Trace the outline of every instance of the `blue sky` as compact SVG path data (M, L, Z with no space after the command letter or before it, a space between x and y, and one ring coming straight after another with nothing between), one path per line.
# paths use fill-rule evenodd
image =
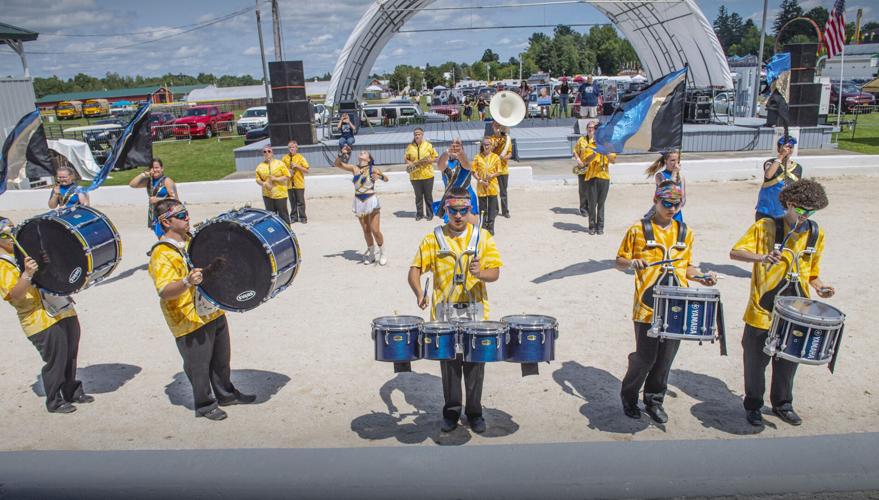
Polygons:
M69 77L80 72L99 76L111 71L124 75L159 75L167 72L193 74L200 73L261 75L255 15L250 12L199 30L187 32L181 26L204 22L254 5L253 0L154 0L150 2L90 0L1 0L0 21L42 33L37 41L25 43L32 75ZM373 0L281 0L284 59L303 59L308 76L332 71L339 52L357 21ZM471 62L479 58L485 48L491 48L505 60L523 50L531 33L538 30L531 28L398 34L386 47L376 62L375 71L384 72L401 63L421 66L425 63L438 64L449 60ZM587 5L565 5L495 9L471 9L475 5L509 5L530 0L438 0L430 7L459 7L455 10L420 12L403 29L413 29L532 24L608 23L605 17ZM696 0L707 18L713 20L720 4L758 23L762 8L761 0ZM8 47L0 46L0 76L20 76L22 72L19 60ZM853 21L858 7L865 9L865 21L875 20L879 13L867 0L849 0L846 20ZM269 9L266 3L262 9L267 56L272 60L273 48ZM831 9L832 1L805 0L800 3L806 9L819 5ZM107 34L112 36L84 37L64 37L51 34ZM770 0L770 23L781 0Z

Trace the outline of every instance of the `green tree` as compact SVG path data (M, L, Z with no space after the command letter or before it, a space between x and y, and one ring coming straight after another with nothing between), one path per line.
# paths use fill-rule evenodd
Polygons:
M499 55L495 53L489 48L484 51L481 61L484 63L488 63L492 62L499 61Z
M797 0L782 0L779 12L773 24L773 32L776 37L779 37L779 32L784 25L795 18L803 16L803 10ZM798 24L794 24L787 28L781 35L781 45L785 44L794 36L798 34L805 34Z

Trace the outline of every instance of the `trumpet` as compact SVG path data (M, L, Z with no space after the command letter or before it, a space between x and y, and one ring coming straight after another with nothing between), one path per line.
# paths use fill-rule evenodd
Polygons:
M411 173L425 165L432 163L434 161L431 157L426 157L416 161L411 165L407 166L406 172L411 174Z
M584 175L589 167L586 165L580 166L579 164L573 166L572 171L573 175Z

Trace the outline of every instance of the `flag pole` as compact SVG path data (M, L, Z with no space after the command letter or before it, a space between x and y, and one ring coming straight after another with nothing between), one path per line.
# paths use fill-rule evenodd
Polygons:
M838 96L837 121L837 128L839 128L841 123L842 103L843 91L842 93L843 84L844 64L845 44L843 39L841 55L840 68L840 78Z

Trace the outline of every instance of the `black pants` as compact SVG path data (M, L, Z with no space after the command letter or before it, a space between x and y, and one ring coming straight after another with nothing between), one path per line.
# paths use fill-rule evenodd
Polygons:
M582 174L577 176L578 182L579 206L580 214L584 216L588 215L588 199L587 182Z
M636 351L628 355L628 370L622 382L621 397L624 404L633 406L637 404L638 395L643 385L644 403L649 406L661 406L667 389L667 382L671 367L680 344L679 340L663 339L648 337L647 332L650 326L648 323L634 322L636 345Z
M494 222L498 212L498 201L497 196L487 196L485 197L478 197L479 211L482 213L483 221L482 227L494 235Z
M305 191L303 187L302 189L296 188L292 188L288 190L288 196L290 203L290 217L292 222L307 222L307 217L305 211Z
M592 178L586 182L587 186L587 190L589 225L590 229L603 230L604 226L604 213L605 203L608 193L610 181L606 179Z
M275 199L263 196L264 205L266 210L276 214L289 225L290 223L290 217L287 205L287 199L283 198Z
M469 420L482 416L481 396L483 387L485 363L473 363L463 362L462 355L458 354L455 360L441 361L441 373L444 398L443 417L456 420L460 417L462 408L462 401L461 380L463 375L466 397L466 404L463 411Z
M81 381L76 380L77 359L80 336L80 327L77 316L62 319L47 329L28 337L36 348L45 364L41 371L43 385L46 396L46 408L51 411L56 409L65 402L71 402L80 396L84 394Z
M416 203L416 217L423 215L425 217L433 217L433 202L432 193L434 181L432 177L428 179L416 180L411 180L412 185L415 193Z
M746 323L742 339L745 389L744 409L749 410L760 410L764 404L763 399L765 391L765 370L771 359L772 369L770 391L770 401L773 408L784 410L792 410L793 388L794 377L799 364L776 357L771 358L762 351L768 335L768 330L758 329Z
M500 208L500 213L505 216L509 214L508 195L507 187L508 189L508 182L509 174L504 174L502 175L498 175L497 178L499 186Z
M217 407L218 401L230 401L238 398L240 394L233 385L230 378L231 372L230 365L231 349L228 325L225 316L221 316L191 333L176 339L176 344L183 360L184 371L191 384L196 415L203 415Z

